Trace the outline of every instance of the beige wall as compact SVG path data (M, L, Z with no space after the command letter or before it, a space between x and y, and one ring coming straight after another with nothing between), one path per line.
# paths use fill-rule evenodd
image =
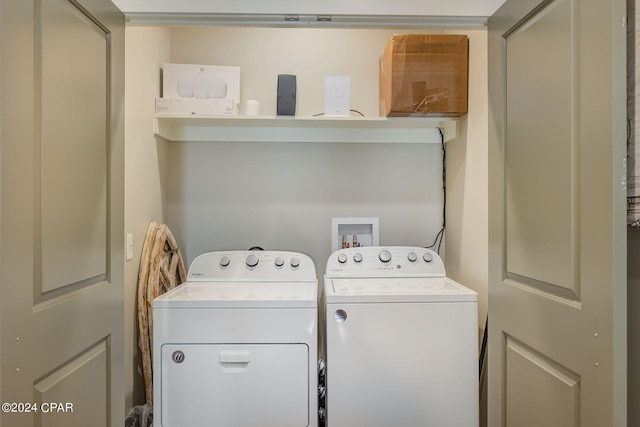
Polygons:
M127 411L133 406L144 402L144 383L141 374L140 356L137 341L137 278L143 241L149 222L154 221L164 222L165 210L163 191L166 180L162 172L167 161L167 143L155 138L153 132L153 116L155 112L154 98L159 96L160 80L159 67L169 58L169 30L164 28L142 27L127 27L126 32L126 64L125 87L126 96L125 129L125 232L133 235L134 248L133 259L127 262L125 268L125 407Z
M223 143L178 142L170 144L172 163L170 184L167 195L169 224L184 248L187 261L204 252L215 250L244 249L256 245L269 249L286 249L307 253L315 260L319 278L323 275L326 260L331 252L331 218L336 217L377 217L380 221L380 243L386 245L400 244L422 246L430 244L440 228L442 204L440 148L438 144L250 143ZM374 29L174 28L171 39L171 62L236 65L241 69L241 108L249 98L259 100L264 114L275 115L277 74L286 73L297 75L297 116L310 116L324 111L324 76L330 74L347 74L351 76L351 107L370 117L379 115L378 78L378 60L384 45L394 31Z
M404 29L313 30L293 29L182 28L168 29L129 26L127 32L126 231L134 234L134 259L127 263L126 282L127 373L126 408L142 403L143 397L137 346L135 297L141 245L149 220L167 222L182 245L187 261L206 250L241 249L257 243L270 249L286 249L309 253L314 259L321 278L330 249L330 217L379 216L381 245L430 245L441 224L442 197L440 171L441 161L439 144L325 144L166 142L152 136L153 98L159 94L159 65L165 62L241 65L241 107L247 99L260 99L265 114L275 113L275 86L277 73L292 73L298 75L299 95L298 115L311 115L323 111L323 75L344 73L352 75L352 106L369 116L378 116L378 58L391 33L408 32ZM449 276L480 292L479 324L483 326L486 313L487 164L486 29L453 29L447 32L470 35L469 114L459 121L459 138L447 143L447 204L446 263ZM255 190L255 185L263 185L271 179L275 183L262 191ZM423 32L444 32L441 28Z
M471 34L469 86L469 113L459 121L459 138L447 143L447 202L446 267L449 276L475 290L479 293L479 328L483 331L488 308L488 125L487 101L488 97L487 72L487 34L483 30Z

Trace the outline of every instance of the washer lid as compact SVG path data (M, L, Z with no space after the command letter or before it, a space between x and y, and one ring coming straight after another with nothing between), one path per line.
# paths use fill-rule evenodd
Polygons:
M380 303L415 302L452 302L477 301L477 293L446 277L444 278L382 278L360 279L325 279L325 293L327 303L367 303L371 302Z
M310 282L289 282L285 283L263 282L187 282L156 298L153 302L153 308L277 308L282 307L294 308L317 307L317 281Z

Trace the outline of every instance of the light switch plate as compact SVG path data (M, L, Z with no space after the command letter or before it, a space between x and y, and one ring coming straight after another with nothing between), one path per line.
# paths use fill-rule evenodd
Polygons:
M133 256L133 235L131 234L127 234L126 237L126 261L128 261L132 260Z

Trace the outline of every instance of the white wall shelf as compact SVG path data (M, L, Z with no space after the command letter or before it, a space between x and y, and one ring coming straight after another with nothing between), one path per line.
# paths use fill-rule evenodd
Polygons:
M457 137L457 118L441 118L410 117L402 118L367 117L285 116L224 116L156 115L154 119L154 134L170 141L235 142L324 142L347 143L441 143L439 129L443 130L445 142Z

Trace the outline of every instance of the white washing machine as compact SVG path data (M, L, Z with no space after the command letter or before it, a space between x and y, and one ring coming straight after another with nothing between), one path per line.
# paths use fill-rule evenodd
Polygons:
M189 269L187 282L153 300L153 355L154 423L156 427L214 426L235 427L317 427L317 304L318 282L314 263L308 256L299 253L276 251L233 251L207 253L195 259Z
M438 254L428 249L413 247L364 247L339 250L328 258L324 282L326 337L326 422L328 427L414 427L423 426L446 427L477 427L479 406L477 296L475 292L446 277L444 266Z

